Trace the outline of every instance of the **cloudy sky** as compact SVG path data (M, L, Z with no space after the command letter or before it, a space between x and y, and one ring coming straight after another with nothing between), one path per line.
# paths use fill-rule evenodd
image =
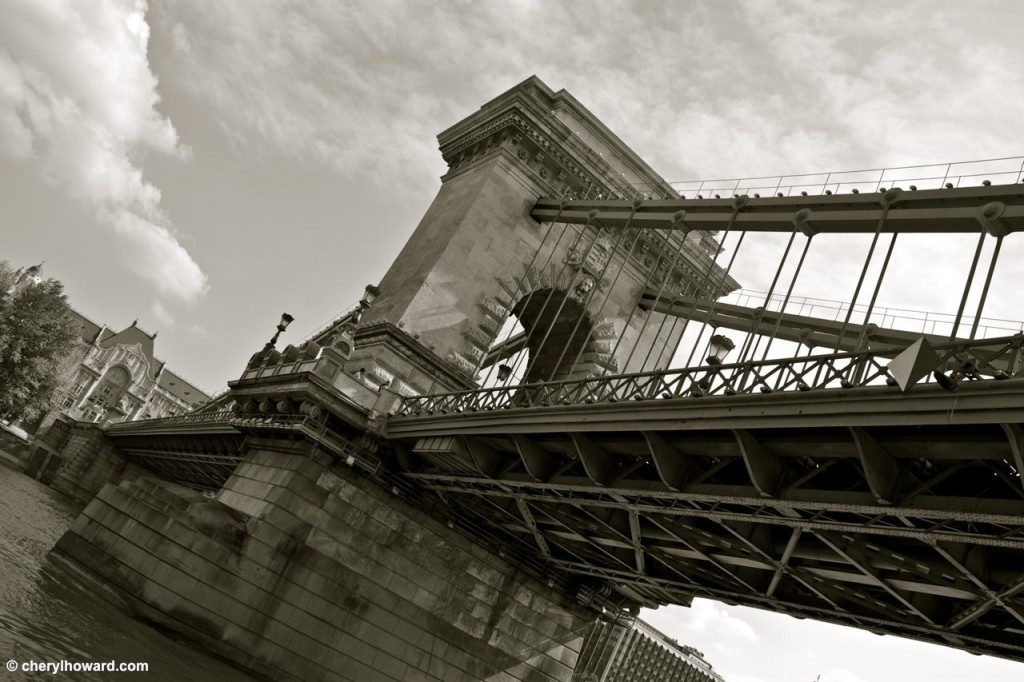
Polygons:
M160 331L157 354L208 391L219 390L269 336L282 310L297 317L287 339L298 339L358 299L365 284L377 282L436 192L445 167L436 149L436 134L530 74L571 92L669 180L808 172L1024 155L1019 133L1024 101L1023 5L1015 0L900 2L757 1L560 3L532 1L407 3L400 0L214 3L197 0L0 0L0 257L21 265L46 260L46 273L64 281L73 305L98 322L121 328L137 318L144 329ZM820 672L824 682L962 678L984 666L989 681L1019 679L1024 667L707 603L687 612L659 613L657 624L701 645L732 682L808 680ZM954 239L901 244L907 277L882 292L884 303L955 311L943 257L963 266L972 246ZM845 245L824 245L798 292L844 299L860 264L839 259ZM996 291L1007 292L1024 273L1010 245L997 272ZM749 288L764 289L771 277L752 266L740 279ZM985 308L990 314L1019 318L1009 295ZM905 675L910 659L937 672Z

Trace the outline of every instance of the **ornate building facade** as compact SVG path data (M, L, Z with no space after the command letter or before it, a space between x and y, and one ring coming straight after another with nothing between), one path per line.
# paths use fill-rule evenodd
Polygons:
M189 412L209 401L210 396L166 367L154 354L154 344L157 334L145 332L137 326L137 321L118 332L97 323L74 311L75 317L81 328L81 338L75 353L79 362L69 387L57 410L77 420L102 423L139 420L179 415Z
M137 320L119 332L96 323L72 309L71 314L80 331L80 336L71 357L74 368L55 405L35 424L26 425L30 431L41 433L62 413L76 420L100 423L141 420L185 414L210 401L210 396L190 382L171 371L154 354L154 344L157 334L145 332L137 326ZM20 288L38 285L43 281L41 264L18 269L8 294Z

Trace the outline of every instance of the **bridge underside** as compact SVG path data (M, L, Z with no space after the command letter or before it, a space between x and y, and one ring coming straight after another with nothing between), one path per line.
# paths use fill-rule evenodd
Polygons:
M625 596L648 605L681 602L699 596L949 645L974 652L1024 660L1024 488L1021 481L1024 410L1024 380L975 382L952 394L933 384L918 386L905 395L890 387L623 402L456 412L392 418L387 432L410 479L441 496L459 514L498 528L513 547L562 571L605 579Z

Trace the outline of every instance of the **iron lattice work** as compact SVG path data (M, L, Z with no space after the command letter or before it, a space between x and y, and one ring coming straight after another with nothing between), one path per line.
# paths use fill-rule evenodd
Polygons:
M130 459L168 481L199 490L216 491L222 487L243 459L245 437L251 435L272 436L307 440L343 459L350 457L372 474L379 468L379 462L370 462L362 455L358 444L329 429L325 421L304 415L270 414L242 414L229 411L215 412L198 412L167 418L117 424L108 427L108 433L115 445Z
M892 348L884 351L867 351L676 369L599 377L582 380L527 384L403 398L395 416L443 415L455 413L523 407L539 407L680 398L779 392L894 385L887 363L903 349ZM1020 357L1024 342L1024 333L1008 337L937 345L941 365L954 367L953 380L976 380L987 374L1004 379L1024 374Z
M546 562L555 570L610 581L620 592L644 604L677 603L701 596L951 645L976 652L1024 660L1024 491L1020 478L1022 431L1014 424L693 430L687 432L603 430L567 433L524 433L465 436L437 436L420 439L411 447L420 456L406 477L447 499L459 513L495 526L518 551Z

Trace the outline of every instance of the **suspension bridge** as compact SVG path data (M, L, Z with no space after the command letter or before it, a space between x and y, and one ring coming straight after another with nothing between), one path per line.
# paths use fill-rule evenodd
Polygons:
M1000 285L1001 268L1015 268L1024 216L1024 159L676 185L663 180L568 93L552 91L534 77L438 136L449 169L437 198L386 275L359 303L302 343L256 352L224 403L185 417L109 426L104 441L121 456L175 483L209 491L226 508L261 519L280 507L315 529L304 542L331 557L321 537L349 533L306 508L329 510L327 489L347 500L357 479L378 485L410 519L415 512L475 541L475 552L518 567L538 595L546 589L607 615L706 597L1024 661L1024 332L1004 311L1019 309L1019 291ZM941 291L915 292L940 302L942 313L919 312L892 294L913 298L918 269L934 265L934 252L907 243L956 243L963 271L943 273ZM293 488L283 473L308 445L323 455L320 478ZM440 609L433 616L468 633L461 615ZM327 475L351 477L344 493L324 482ZM766 285L759 294L740 288L751 275ZM542 638L522 636L536 654ZM403 592L390 583L373 591Z

